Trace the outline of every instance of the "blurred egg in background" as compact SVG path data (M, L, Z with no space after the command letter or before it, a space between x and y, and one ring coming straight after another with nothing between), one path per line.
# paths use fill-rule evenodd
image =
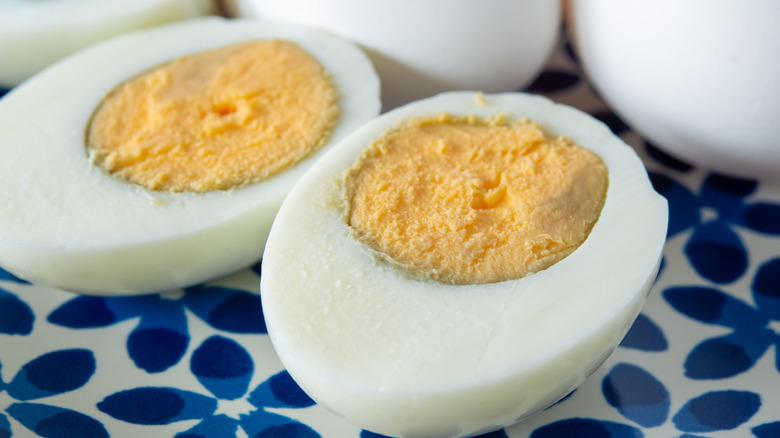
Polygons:
M99 0L64 0L52 1L30 0L2 0L0 4L0 87L13 87L54 62L102 40L128 32L216 12L217 7L213 0L143 0L121 1Z
M754 0L739 2L731 0L622 0L570 0L566 8L567 29L588 78L607 103L632 127L655 145L673 156L713 171L738 177L780 179L780 33L777 28L780 18L780 2L773 0Z
M225 4L226 10L233 16L298 22L322 28L359 43L374 63L382 82L383 104L385 110L444 91L465 89L489 92L514 91L522 89L538 76L550 55L559 35L561 17L559 1L549 0L430 0L422 2L409 0L286 0L227 0Z

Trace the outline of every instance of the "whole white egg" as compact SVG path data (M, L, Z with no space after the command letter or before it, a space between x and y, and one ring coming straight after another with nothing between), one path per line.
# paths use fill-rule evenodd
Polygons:
M630 125L661 149L692 164L730 175L752 178L780 178L780 79L780 40L777 29L780 18L780 2L765 0L738 2L727 0L667 0L651 1L571 0L568 5L567 22L585 72L597 90L614 110Z
M98 0L69 0L47 1L25 0L8 0L0 2L0 86L10 87L18 84L50 64L92 44L123 33L213 13L217 8L212 0L144 0L122 1Z
M291 24L275 24L212 17L202 18L117 37L80 52L38 74L0 99L0 183L5 189L0 192L0 266L22 278L48 286L95 294L138 294L186 286L231 272L259 260L275 213L293 184L331 145L380 112L379 81L367 57L354 44L318 30ZM150 190L113 176L91 162L86 149L85 134L90 118L107 93L126 80L176 58L252 39L282 39L292 41L316 58L330 75L338 94L339 121L332 131L327 144L296 165L260 182L229 190L173 193Z
M264 255L261 288L265 319L274 348L290 374L312 398L358 426L389 436L430 437L470 436L507 426L543 409L572 391L611 354L638 314L656 274L665 239L667 220L667 202L653 190L643 164L632 149L589 115L537 96L514 93L479 96L472 92L453 92L408 104L368 122L324 156L300 181L285 200L273 226ZM599 155L607 166L609 183L604 208L586 241L570 255L545 270L518 279L486 284L452 285L412 276L373 254L355 239L345 221L339 180L371 142L409 117L445 113L488 118L500 114L512 118L530 118L555 135L564 135Z
M382 82L383 105L387 109L447 90L477 89L486 92L516 91L527 85L537 77L551 53L560 31L560 3L556 0L430 0L426 1L400 0L333 0L329 1L311 0L229 0L224 3L233 15L299 22L323 28L359 43L367 52L376 67Z

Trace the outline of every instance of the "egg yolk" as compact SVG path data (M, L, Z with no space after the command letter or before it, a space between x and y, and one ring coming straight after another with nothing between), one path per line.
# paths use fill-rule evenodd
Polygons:
M598 218L606 198L608 171L600 157L566 138L546 136L539 124L528 120L509 122L502 115L488 119L442 114L416 119L386 133L371 144L346 174L344 180L345 219L355 237L381 256L416 276L453 284L481 284L516 279L547 268L564 258L584 242Z
M328 73L314 57L292 41L272 39L245 42L177 59L123 83L110 92L94 113L87 130L87 147L91 160L109 173L152 190L176 192L202 192L231 189L246 184L262 181L305 158L325 143L338 119L337 93Z

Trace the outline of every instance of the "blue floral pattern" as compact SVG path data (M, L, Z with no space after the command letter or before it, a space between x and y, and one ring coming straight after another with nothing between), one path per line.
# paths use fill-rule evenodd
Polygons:
M200 420L193 428L175 435L179 437L232 437L240 426L249 437L320 437L318 433L306 425L284 416L269 412L264 408L306 408L315 404L299 387L285 371L281 371L247 393L254 369L251 357L243 347L234 341L220 336L211 336L194 351L189 369L210 395L168 387L145 387L129 389L109 395L97 405L99 410L119 420L140 425L152 425L167 424L188 420ZM235 400L244 397L255 408L248 413L239 414L234 418L218 411L218 400Z
M652 352L658 352L666 350L669 347L667 341L660 327L652 321L649 317L644 314L640 314L637 318L628 332L621 342L620 347Z
M759 266L752 285L753 299L756 305L751 305L714 288L699 286L684 286L668 288L664 292L664 296L671 306L681 313L694 320L707 324L717 325L731 330L725 335L704 339L689 354L684 364L686 376L695 379L720 379L732 377L749 370L771 346L775 345L776 356L775 363L780 373L780 336L769 326L774 321L780 321L780 257L768 261Z
M35 317L30 307L15 295L0 288L0 333L8 335L26 335L32 332Z
M610 438L645 437L645 433L668 422L671 402L669 390L652 375L639 366L623 363L619 363L612 368L602 382L602 391L607 403L634 424L626 424L588 418L573 418L557 421L535 430L531 438L588 437L592 436ZM761 405L761 399L758 394L747 391L725 390L727 391L711 391L690 400L670 419L679 432L707 433L733 430L745 423L757 412Z
M178 298L172 299L156 295L133 297L103 297L83 296L75 297L53 311L48 317L49 322L73 329L101 328L132 319L138 319L138 324L128 337L126 344L130 356L138 367L152 373L162 372L174 365L182 358L188 346L189 337L185 310L189 310L215 328L234 333L245 333L262 334L266 333L259 296L248 292L221 287L203 285L190 288Z
M706 176L698 196L669 176L659 173L652 173L651 178L656 190L667 198L670 208L670 218L668 237L672 238L689 229L693 230L685 247L685 252L691 264L701 276L712 282L722 284L731 283L739 278L745 273L748 266L748 253L741 238L733 229L739 227L766 234L780 236L780 205L764 202L754 202L749 200L749 196L755 192L758 186L756 181L740 179L713 174ZM705 210L715 215L711 218L704 218Z
M4 391L15 401L6 408L5 414L0 413L0 436L10 437L14 435L8 417L9 416L31 431L40 436L68 438L87 437L109 437L107 431L100 422L86 415L70 409L39 403L29 402L77 390L86 384L95 372L95 360L91 351L83 349L69 349L50 352L38 357L24 365L10 382L5 382L0 379L0 392Z
M641 137L600 99L578 67L575 54L564 39L544 73L526 89L589 112L638 151L646 163L653 186L670 202L670 221L661 272L643 310L612 357L578 389L543 412L509 428L484 434L480 438L631 438L665 436L685 438L732 436L780 437L780 402L772 385L780 374L780 188L775 184L708 173L665 152ZM0 438L36 436L57 438L125 436L171 437L336 437L379 438L383 436L345 424L307 396L278 362L267 335L259 289L260 263L227 278L169 293L136 297L83 296L37 287L0 268ZM0 99L8 91L0 88Z

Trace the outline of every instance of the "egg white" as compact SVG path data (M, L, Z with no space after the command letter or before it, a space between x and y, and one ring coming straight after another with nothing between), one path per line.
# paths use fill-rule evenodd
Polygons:
M134 0L130 1L104 0L59 0L55 1L27 0L0 0L0 79L0 86L15 86L52 63L92 44L120 34L213 13L217 8L212 0Z
M369 122L337 146L301 179L281 207L265 249L261 287L265 319L276 352L292 376L311 397L360 427L391 436L467 436L509 425L551 404L575 388L604 361L620 341L639 312L656 274L666 234L667 202L653 190L643 164L632 149L591 116L542 98L518 93L487 95L482 105L473 92L448 93L404 106ZM501 112L512 118L527 117L540 122L547 131L569 137L602 157L609 171L609 187L603 211L587 240L574 253L546 270L515 280L483 285L452 285L416 280L379 261L352 238L342 215L337 180L370 142L408 116L442 113L489 117Z
M48 286L95 294L130 294L159 291L189 285L231 272L260 259L272 220L285 195L301 175L334 143L380 112L379 81L367 57L354 45L326 33L294 25L209 17L118 37L75 55L32 78L0 99L0 186L5 187L0 193L0 266L22 278ZM85 148L85 130L90 116L106 94L124 80L173 59L249 39L282 38L295 42L319 60L330 74L339 94L340 119L327 145L297 165L265 181L238 189L197 194L154 192L113 177L90 163Z

